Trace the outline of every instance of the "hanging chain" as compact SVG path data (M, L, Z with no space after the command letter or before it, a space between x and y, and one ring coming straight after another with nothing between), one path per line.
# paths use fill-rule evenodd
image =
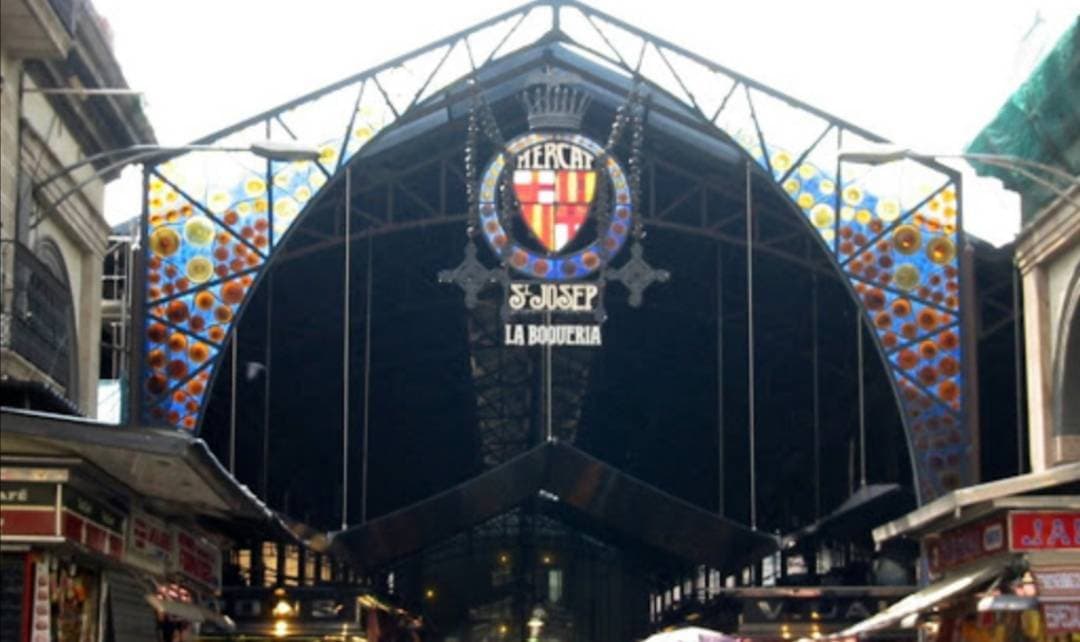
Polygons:
M644 224L641 215L641 180L644 133L645 107L642 94L644 93L640 84L632 93L631 105L632 115L631 152L629 160L630 182L633 224L633 234L636 241L645 237Z
M477 144L479 127L477 121L476 100L470 108L467 127L467 138L465 150L465 167L468 215L467 235L471 241L479 231L479 210L477 190L477 173L476 160L478 152Z

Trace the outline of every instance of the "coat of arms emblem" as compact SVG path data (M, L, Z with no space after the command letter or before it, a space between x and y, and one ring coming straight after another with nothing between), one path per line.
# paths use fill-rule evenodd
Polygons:
M668 279L667 271L653 269L644 260L639 242L643 235L643 225L634 208L638 200L643 114L640 91L632 91L627 103L619 108L606 146L579 132L591 100L588 94L575 86L579 80L567 73L549 70L535 77L522 95L530 131L503 143L488 106L478 98L470 115L467 176L476 181L470 191L470 226L465 261L455 269L440 272L441 281L459 283L466 293L466 306L473 307L481 290L490 284L501 283L506 294L502 317L508 321L516 315L544 313L546 326L507 325L508 345L599 345L599 324L604 320L603 293L609 281L621 282L629 289L631 305L640 305L643 290L654 282ZM478 177L474 163L481 129L498 149ZM632 128L630 174L625 171L614 150L624 132ZM482 235L501 266L489 269L478 259L473 237ZM565 318L571 315L591 315L593 325L553 323L552 314ZM610 265L630 239L634 239L630 259L618 268ZM514 281L510 274L528 280Z

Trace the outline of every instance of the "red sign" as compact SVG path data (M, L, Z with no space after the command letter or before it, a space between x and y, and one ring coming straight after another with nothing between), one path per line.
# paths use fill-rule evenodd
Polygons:
M173 533L166 523L141 512L134 512L128 520L128 543L126 560L153 573L163 573L167 564L172 560L174 548Z
M56 532L56 516L55 509L34 509L30 508L24 509L4 507L0 512L0 536L54 536Z
M221 560L219 551L212 545L203 542L188 532L182 531L176 531L176 569L185 576L209 587L216 591L221 588Z
M15 536L56 536L56 484L20 483L4 481L0 486L0 536L6 537Z
M66 538L82 545L96 552L118 558L122 557L124 547L122 535L124 516L66 486L63 490L63 500L64 508L62 522L62 533Z
M927 538L924 543L925 553L929 566L930 574L935 577L947 570L975 560L1005 551L1005 516L998 516L990 519L962 526L942 533L938 536Z
M1046 603L1042 605L1047 634L1054 635L1061 633L1074 633L1080 630L1080 601L1070 603Z
M1010 548L1015 551L1052 550L1080 550L1080 511L1055 512L1015 511L1009 513L1010 537Z

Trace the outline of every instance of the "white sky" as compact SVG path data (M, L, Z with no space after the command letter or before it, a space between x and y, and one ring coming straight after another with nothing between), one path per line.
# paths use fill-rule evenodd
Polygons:
M985 124L1080 11L1080 0L909 0L902 2L859 0L778 1L638 0L593 0L590 5L902 145L934 153L959 152ZM130 86L145 93L146 109L161 143L179 145L287 100L411 50L522 3L491 0L309 0L300 3L275 0L91 0L113 29L115 50ZM968 229L997 242L1008 238L1015 223L999 212L979 216L968 197ZM139 200L132 185L109 187L109 219L116 222L137 213Z

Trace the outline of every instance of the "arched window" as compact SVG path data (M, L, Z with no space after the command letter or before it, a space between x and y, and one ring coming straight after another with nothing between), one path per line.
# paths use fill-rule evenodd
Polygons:
M17 262L16 295L14 303L16 328L12 338L15 349L54 381L71 401L76 399L78 387L77 364L77 339L73 301L65 261L57 243L44 237L36 243L32 253L22 247Z
M1058 348L1055 352L1054 383L1055 390L1054 431L1056 435L1080 436L1080 394L1076 394L1080 389L1080 265L1072 276L1065 298L1058 337Z

